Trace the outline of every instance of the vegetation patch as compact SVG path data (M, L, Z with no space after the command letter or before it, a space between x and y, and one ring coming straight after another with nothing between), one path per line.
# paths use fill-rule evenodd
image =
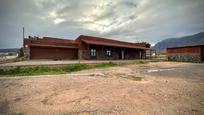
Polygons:
M20 112L16 112L12 114L10 115L24 115L24 114Z
M0 72L0 76L19 76L34 75L40 75L53 74L57 74L64 73L66 72L61 69L62 68L57 68L41 67L25 68L17 67L17 68L9 70L5 70Z
M72 65L68 65L62 68L64 70L62 71L69 72L73 72L87 69L91 69L92 67L90 65L82 64L70 64Z
M95 68L100 68L109 67L121 65L113 62L108 62L110 63L102 63L94 65Z
M42 75L46 75L59 74L63 74L73 72L84 70L91 69L100 68L104 68L118 66L122 66L130 64L145 64L149 63L148 61L144 61L140 60L140 61L129 62L123 63L118 63L110 62L106 63L92 64L93 65L87 64L81 64L79 63L75 64L71 64L61 67L39 67L41 66L28 68L18 67L13 69L5 70L0 70L0 77L4 77L17 76L25 76Z
M141 64L147 64L149 62L145 61L139 61L136 63Z
M56 67L52 68L48 67L40 67L26 68L16 67L18 68L7 70L3 70L0 72L0 76L25 76L40 75L57 74L62 74L78 71L89 69L99 68L103 68L116 66L121 65L116 63L110 62L106 63L102 63L93 65L83 64L72 64L62 67Z

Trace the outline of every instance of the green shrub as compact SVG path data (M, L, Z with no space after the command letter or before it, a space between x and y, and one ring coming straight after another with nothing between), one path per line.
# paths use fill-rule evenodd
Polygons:
M84 64L74 64L70 65L67 65L67 66L63 68L65 72L71 72L78 71L86 69L90 69L91 67L91 66Z
M102 63L94 65L94 67L99 68L108 67L115 66L119 65L117 63L109 62L107 63Z
M144 61L139 61L136 63L141 64L145 64L149 62Z
M20 112L16 112L12 114L10 115L24 115L24 114Z

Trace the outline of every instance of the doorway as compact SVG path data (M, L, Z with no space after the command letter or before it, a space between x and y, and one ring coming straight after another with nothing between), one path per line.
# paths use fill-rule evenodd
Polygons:
M118 54L119 59L123 59L121 60L125 59L125 51L124 50L120 50Z

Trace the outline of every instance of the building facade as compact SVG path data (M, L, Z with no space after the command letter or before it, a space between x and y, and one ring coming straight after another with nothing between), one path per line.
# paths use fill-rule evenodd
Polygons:
M148 48L143 44L138 44L108 39L90 36L80 35L77 39L73 40L69 40L53 38L48 37L38 38L25 38L24 41L24 48L27 49L27 54L30 60L31 59L43 59L64 60L66 59L71 60L78 59L85 60L95 60L93 59L100 60L107 60L128 59L145 59L146 57L146 53L145 55L146 50L150 50L150 48Z
M204 62L204 45L197 45L195 46L187 46L179 47L167 48L166 52L167 54L167 59L170 61L175 61L190 62L195 62L199 63L200 62Z

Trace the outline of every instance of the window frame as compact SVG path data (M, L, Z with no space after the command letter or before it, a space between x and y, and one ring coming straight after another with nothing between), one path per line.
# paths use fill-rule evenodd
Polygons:
M91 48L90 51L90 56L92 57L96 57L96 49L95 48Z
M112 50L108 49L107 49L105 53L107 55L105 56L111 57L112 55Z

